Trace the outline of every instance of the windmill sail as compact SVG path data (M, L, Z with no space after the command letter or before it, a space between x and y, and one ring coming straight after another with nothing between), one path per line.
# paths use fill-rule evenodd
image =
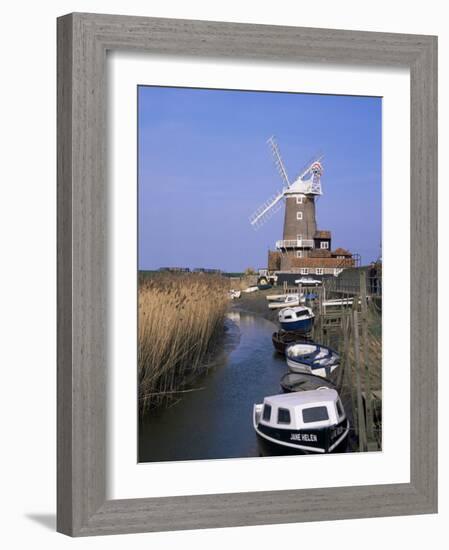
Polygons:
M276 212L278 211L282 204L281 201L284 195L283 190L263 204L250 216L250 222L253 227L258 227L268 219Z
M270 146L276 166L278 170L281 177L287 186L288 188L290 185L289 178L282 160L277 143L276 142L274 136L272 136L266 141Z
M319 155L309 162L304 169L297 179L303 179L309 172L313 172L314 165L319 164L323 157L323 155Z
M320 161L323 159L323 154L314 160L308 163L292 185L292 188L300 187L304 193L309 193L317 195L322 195L321 186L321 176L323 172L323 168Z

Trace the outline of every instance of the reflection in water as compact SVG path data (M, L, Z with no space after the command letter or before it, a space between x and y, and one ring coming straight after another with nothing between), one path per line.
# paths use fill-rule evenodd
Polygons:
M230 320L238 324L240 323L240 318L241 316L239 311L230 311L229 313L228 311L227 318Z
M139 428L139 462L198 459L249 457L259 455L256 435L252 426L252 404L262 401L265 396L280 393L280 378L287 370L286 361L274 352L270 338L276 326L265 319L241 312L230 312L226 324L226 333L223 345L212 368L196 381L195 387L200 389L182 395L181 399L168 408L155 411L145 417Z

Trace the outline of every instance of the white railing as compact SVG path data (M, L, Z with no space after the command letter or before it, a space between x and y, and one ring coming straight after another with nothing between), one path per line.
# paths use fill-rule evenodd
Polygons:
M280 240L276 241L276 249L291 248L314 248L314 239L293 239L291 240Z

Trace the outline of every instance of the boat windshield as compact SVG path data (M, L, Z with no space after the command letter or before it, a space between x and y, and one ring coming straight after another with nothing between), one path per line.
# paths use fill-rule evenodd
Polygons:
M288 409L283 408L279 408L278 411L278 424L290 424L291 421L290 412Z
M263 414L263 420L268 421L270 420L271 416L271 406L267 404L264 405Z
M301 310L296 312L296 315L299 319L299 317L303 317L307 315L308 315L308 310Z
M329 419L327 408L326 406L319 406L315 407L311 407L302 409L303 423L310 423L315 422L324 421Z

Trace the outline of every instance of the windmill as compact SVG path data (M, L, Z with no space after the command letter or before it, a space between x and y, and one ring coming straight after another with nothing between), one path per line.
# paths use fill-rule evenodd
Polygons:
M283 188L263 204L254 212L250 218L251 225L256 228L263 224L276 212L282 207L283 200L285 203L285 212L283 234L283 239L276 242L276 248L283 253L305 258L315 246L315 235L317 231L315 208L315 198L322 195L321 182L321 177L323 170L321 163L322 155L307 164L293 182L290 181L277 144L273 135L267 141L272 153L274 161L283 182Z

